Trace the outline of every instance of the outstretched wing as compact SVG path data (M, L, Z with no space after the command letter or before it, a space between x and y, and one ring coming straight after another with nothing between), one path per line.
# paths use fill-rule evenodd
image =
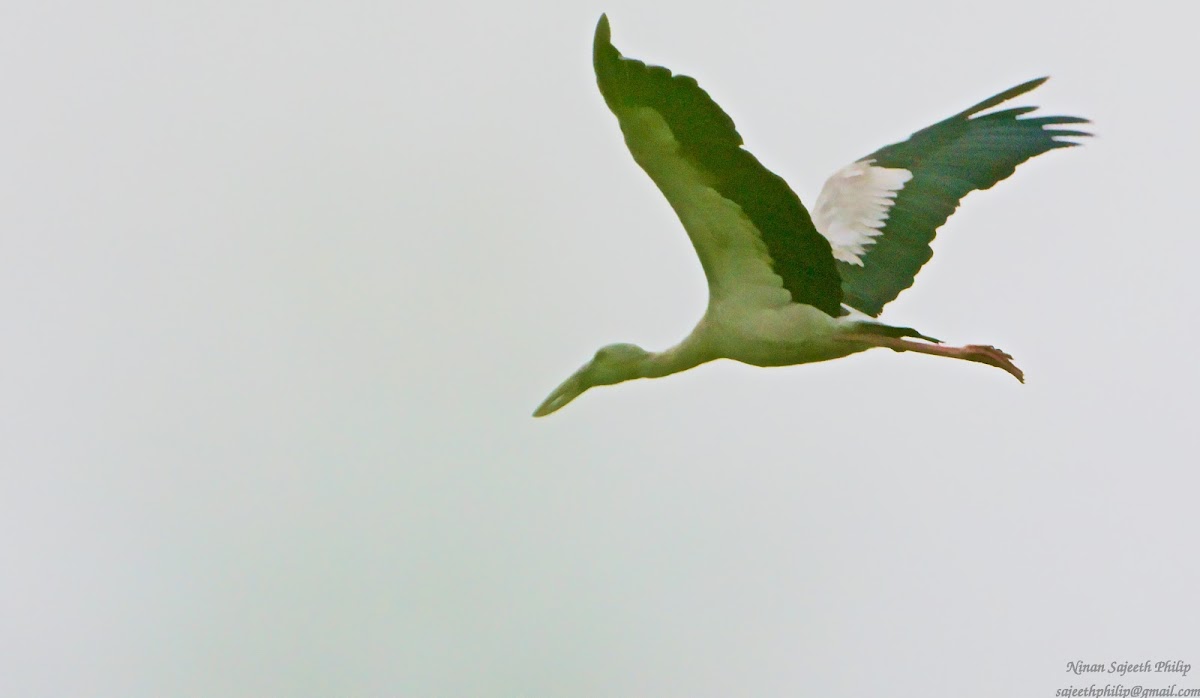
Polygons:
M842 286L829 243L815 228L809 214L787 184L741 147L743 142L729 117L690 76L674 75L668 70L623 57L611 43L608 19L601 16L594 38L594 65L600 92L619 122L625 141L636 162L648 173L678 215L700 259L714 298L738 296L763 305L779 305L794 301L814 306L833 316L841 315Z
M1037 107L1011 108L987 113L983 112L1041 85L1047 78L1039 78L1006 90L956 115L913 134L907 141L884 147L834 174L826 183L813 210L817 227L832 243L846 304L871 316L877 316L885 305L911 285L917 272L932 256L930 244L937 230L957 208L961 199L971 191L987 189L1013 174L1018 165L1035 156L1054 149L1079 145L1068 138L1091 135L1061 126L1088 122L1083 118L1067 116L1022 117Z

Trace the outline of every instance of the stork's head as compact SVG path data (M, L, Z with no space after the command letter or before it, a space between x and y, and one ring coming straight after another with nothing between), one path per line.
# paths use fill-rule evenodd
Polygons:
M554 390L532 415L536 417L545 416L563 407L591 387L618 383L643 376L643 366L651 354L638 346L630 344L613 344L604 347L597 351L594 357Z

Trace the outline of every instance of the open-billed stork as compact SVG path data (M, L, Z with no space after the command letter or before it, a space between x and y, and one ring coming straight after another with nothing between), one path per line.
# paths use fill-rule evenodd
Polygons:
M706 311L692 332L675 347L653 353L631 344L609 344L551 393L533 414L541 417L556 411L593 386L673 374L722 357L757 366L781 366L831 360L876 347L968 360L998 367L1023 382L1023 374L1008 354L986 345L947 346L912 329L887 325L875 320L884 306L910 285L921 266L931 258L930 242L967 193L992 187L1028 159L1054 149L1078 145L1072 138L1091 135L1062 126L1088 122L1084 118L1065 116L1023 117L1036 107L989 110L1042 84L1046 77L1019 84L912 135L908 140L881 148L834 173L824 185L810 214L786 183L746 151L730 117L689 77L623 57L611 43L609 21L601 16L594 37L594 66L601 94L618 121L633 158L658 186L686 229L706 274L710 295Z

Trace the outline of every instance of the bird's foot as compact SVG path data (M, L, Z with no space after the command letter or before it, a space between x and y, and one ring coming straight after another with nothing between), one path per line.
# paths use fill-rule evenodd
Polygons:
M1024 384L1024 374L1012 361L1012 356L992 346L986 345L967 345L960 348L961 358L993 366L1004 370Z

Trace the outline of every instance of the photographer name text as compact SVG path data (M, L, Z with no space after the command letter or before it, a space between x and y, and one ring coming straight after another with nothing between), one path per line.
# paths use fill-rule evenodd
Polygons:
M1152 662L1147 660L1143 662L1122 662L1114 661L1107 663L1093 663L1082 661L1068 661L1066 667L1066 672L1078 675L1093 673L1104 673L1122 675L1138 673L1176 673L1186 677L1193 666L1181 660Z

